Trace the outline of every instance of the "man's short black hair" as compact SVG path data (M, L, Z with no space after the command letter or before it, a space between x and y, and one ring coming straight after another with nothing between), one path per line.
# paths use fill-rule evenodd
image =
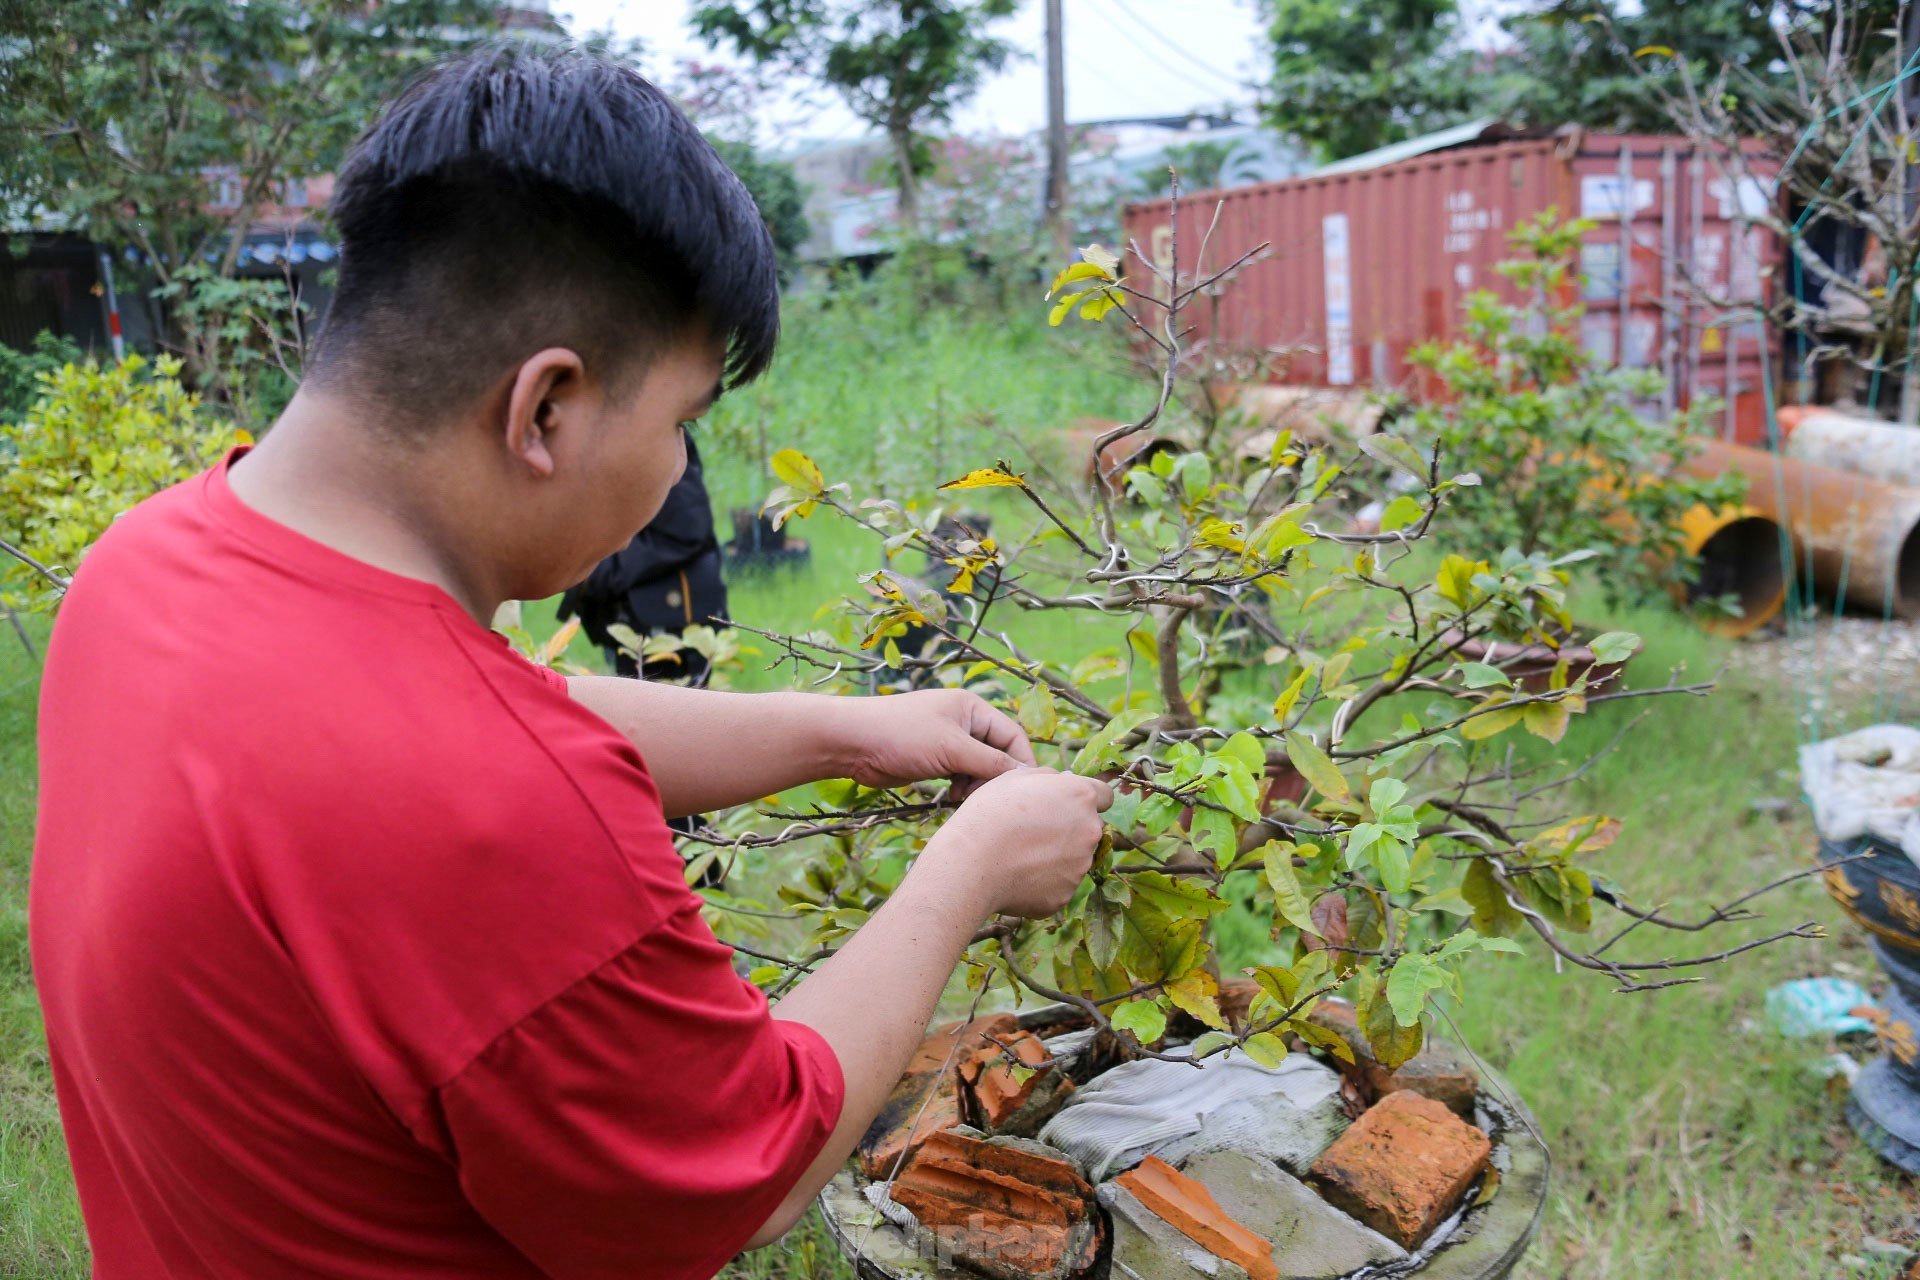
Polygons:
M330 209L343 247L339 277L309 373L319 383L372 399L383 413L420 424L472 403L516 363L549 346L573 348L604 383L629 388L664 346L703 330L724 343L729 386L757 377L771 361L779 326L775 254L768 231L747 189L667 95L625 65L581 50L495 46L436 66L397 98L352 148L339 173Z

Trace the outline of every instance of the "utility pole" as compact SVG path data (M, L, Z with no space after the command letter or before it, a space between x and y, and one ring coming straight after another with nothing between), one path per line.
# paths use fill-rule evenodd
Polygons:
M1053 236L1059 265L1064 265L1072 252L1072 230L1067 221L1068 191L1068 139L1066 122L1064 65L1063 0L1045 0L1045 25L1048 110L1047 139L1047 175L1045 197L1046 221Z

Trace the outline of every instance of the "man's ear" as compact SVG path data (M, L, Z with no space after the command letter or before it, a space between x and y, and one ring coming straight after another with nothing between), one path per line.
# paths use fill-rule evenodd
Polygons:
M503 439L509 453L537 477L549 477L556 467L551 447L551 437L567 425L567 416L578 412L578 404L583 385L583 362L576 352L566 348L546 348L532 355L518 367L508 391Z

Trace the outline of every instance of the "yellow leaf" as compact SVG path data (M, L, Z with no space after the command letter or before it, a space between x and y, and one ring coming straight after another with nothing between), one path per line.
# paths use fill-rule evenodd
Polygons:
M1636 59L1651 54L1671 58L1675 56L1675 52L1671 47L1663 45L1648 45L1636 50L1632 56Z
M1348 784L1328 755L1303 733L1292 731L1285 733L1286 752L1293 765L1314 788L1329 799L1346 800L1351 794Z
M1525 707L1525 727L1529 732L1552 743L1558 743L1564 735L1570 718L1569 710L1563 702L1534 702Z
M1083 261L1073 264L1061 272L1054 278L1047 295L1050 300L1065 285L1081 280L1094 278L1111 279L1111 274L1095 264Z
M550 665L561 655L565 653L571 642L581 629L582 623L579 617L575 616L554 633L541 648L541 656L543 664Z
M1460 726L1461 737L1471 742L1493 737L1520 722L1526 711L1526 707L1503 707L1503 709L1485 712L1465 721ZM1490 700L1489 705L1499 705L1505 702L1504 698Z
M1246 544L1239 536L1241 526L1216 517L1210 517L1203 522L1196 536L1196 540L1200 545L1214 547L1236 552L1244 552Z
M797 450L789 448L778 451L770 460L771 471L784 483L809 494L820 494L825 488L825 481L821 471L811 458Z
M1450 554L1445 559L1436 577L1436 586L1442 596L1457 607L1463 609L1469 607L1478 597L1478 593L1471 583L1476 574L1489 570L1486 562L1474 562L1456 554Z
M1119 255L1094 242L1078 250L1084 262L1094 266L1110 278L1117 276L1120 262Z
M986 487L1027 487L1024 477L994 468L984 468L971 471L959 479L939 485L938 490L968 489Z
M1303 665L1295 677L1282 691L1276 699L1273 710L1274 718L1277 724L1284 726L1286 720L1293 710L1304 689L1310 674L1310 666Z
M1164 988L1170 1000L1175 1006L1206 1025L1218 1030L1228 1030L1228 1024L1217 1003L1218 984L1213 975L1203 968L1185 975Z

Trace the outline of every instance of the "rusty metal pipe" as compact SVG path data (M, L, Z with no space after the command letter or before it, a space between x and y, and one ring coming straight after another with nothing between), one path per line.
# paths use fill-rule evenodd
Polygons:
M1889 610L1903 617L1920 617L1920 490L1743 446L1709 440L1685 466L1691 473L1708 477L1735 471L1749 478L1747 505L1790 530L1796 549L1795 562L1808 564L1818 589L1844 594L1846 601L1870 610Z
M1784 608L1787 582L1781 525L1752 507L1728 507L1715 511L1700 505L1682 514L1679 521L1686 551L1697 559L1695 575L1674 592L1685 605L1732 595L1741 610L1737 616L1702 613L1696 617L1704 630L1735 638L1749 634L1773 620Z
M1920 429L1815 406L1790 406L1779 409L1777 415L1785 437L1784 453L1807 463L1835 468L1899 484L1920 486Z

